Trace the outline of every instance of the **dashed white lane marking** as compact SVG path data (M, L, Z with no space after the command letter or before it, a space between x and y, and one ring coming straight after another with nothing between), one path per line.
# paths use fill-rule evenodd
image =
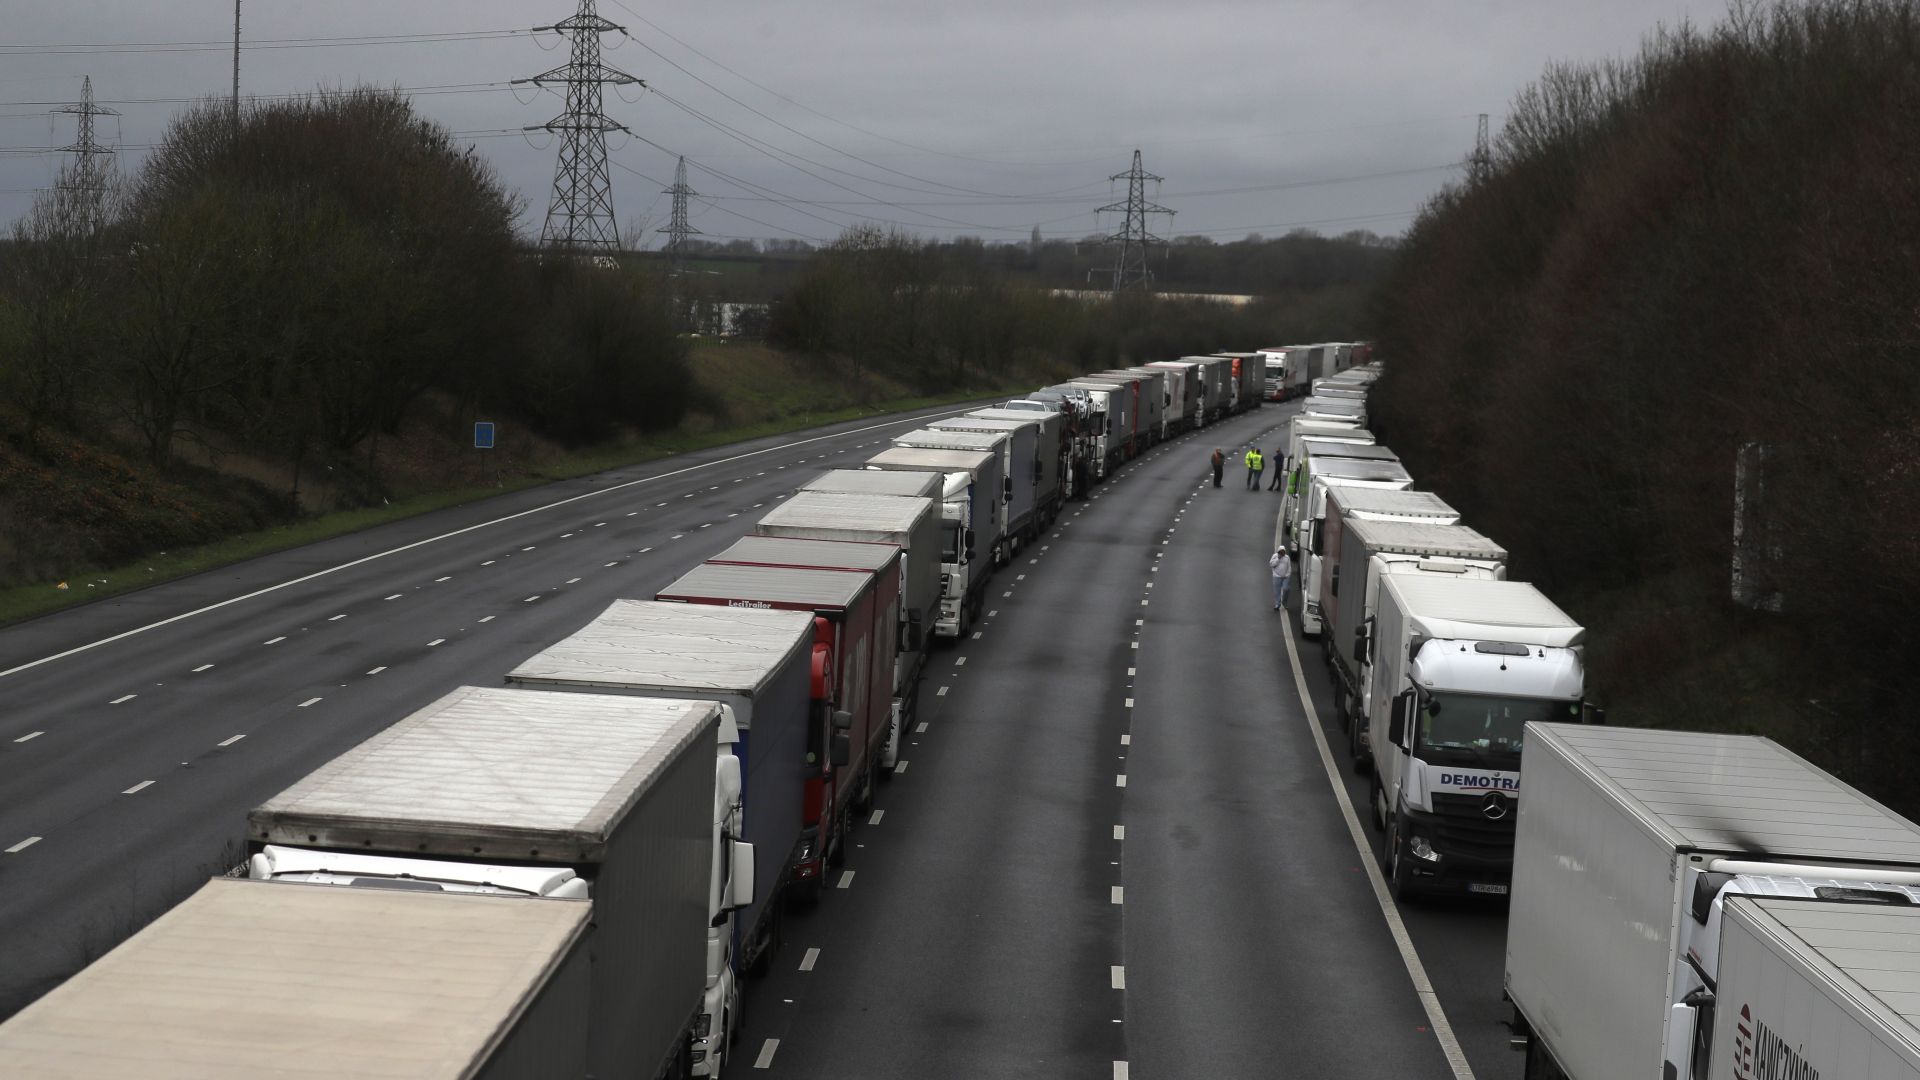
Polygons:
M1125 699L1125 707L1131 710L1134 706L1134 699L1129 697Z
M30 836L6 849L4 853L11 854L18 853L22 851L43 839L41 836Z
M18 743L25 743L44 734L44 731L33 731L25 735L14 739L13 742Z
M869 818L868 825L877 825L882 821L885 812L884 809L876 809Z
M192 669L192 673L200 673L212 669L215 665L212 663L207 663Z
M835 885L836 889L848 889L855 876L855 871L849 870L845 870L841 874Z
M442 638L437 638L427 643L427 647L434 647L445 642L446 639Z
M1130 734L1120 734L1120 744L1124 746L1130 745Z
M136 784L122 792L123 795L130 795L135 794L154 784L155 780L146 780Z
M588 499L712 467L729 464L771 452L782 447L770 447L703 462L680 469L612 485L409 543L159 620L0 671L2 678L257 597L288 588L411 550ZM783 445L787 447L843 437L848 434L910 424L923 424L929 419L956 414L964 410L936 410L875 424L865 428L837 432Z
M981 639L983 635L983 631L974 631L971 636L973 640L977 640Z
M924 733L928 730L929 722L925 721L921 721L916 726L915 733Z
M560 538L570 538L575 534L570 532L562 534Z
M740 515L738 514L740 513L734 512L727 515L728 519L736 518Z
M523 603L528 603L536 601L540 598L537 594L535 595L524 598Z
M1139 602L1141 606L1149 606L1149 602L1147 599L1143 599Z
M603 527L609 523L605 521L595 523L594 528Z
M1130 643L1132 649L1138 650L1139 646L1139 641L1134 641Z
M537 545L530 545L519 549L523 552L529 552L536 549Z
M711 527L712 523L704 523L697 527L703 529Z
M996 617L998 613L997 609L993 609L988 612L988 618Z
M677 540L683 538L685 534L676 534L670 537L671 540Z
M1127 787L1127 777L1125 773L1115 775L1115 787Z
M648 547L644 547L637 552L643 554L651 551L654 549L650 546Z
M565 584L572 585L570 584L575 584L582 580L580 577L575 577L567 580Z
M442 583L451 580L451 575L447 575L435 579L435 583ZM484 563L481 565L488 565L491 563Z
M387 669L387 666L381 665L368 670L365 674L369 676L377 675Z
M964 666L967 660L965 656L956 657L955 666Z
M1317 751L1370 884L1414 987L1456 1080L1472 1080L1473 1074L1398 910L1388 892L1369 838L1365 835L1325 737L1303 673L1292 633L1283 627L1283 637L1295 685Z
M383 598L386 601L391 601L399 598L404 594L392 594Z
M497 616L489 615L479 619L478 623L486 623L492 621Z
M1125 836L1125 829L1124 825L1115 825L1113 828L1113 839L1117 841L1123 841Z
M817 947L810 947L806 951L799 965L799 970L803 972L809 972L813 970L821 950Z
M944 685L939 687L936 693L936 696L942 697L947 695L949 687Z
M603 568L612 568L618 565L617 561L615 562L609 562L603 565Z
M624 516L629 517L637 516L638 511L632 511L634 512L629 512Z
M1023 573L1016 576L1016 581L1025 580L1026 575Z
M908 769L909 761L902 759L895 764L893 771L896 774L903 773Z
M1004 592L1003 593L1003 598L1011 597L1013 591L1009 590Z
M281 641L286 640L284 636L274 638L262 643L264 645L271 645L276 644Z
M1154 582L1150 581L1146 583L1146 588L1150 589L1154 587Z
M1113 1080L1129 1080L1128 1062L1123 1060L1115 1060L1113 1063Z
M1029 560L1029 565L1036 565L1038 561L1037 557Z
M131 700L138 696L136 693L129 693L108 702L115 705Z
M760 508L764 506L764 503L755 503L752 508Z
M1110 900L1112 904L1119 905L1123 903L1124 887L1115 885L1111 887Z
M1128 676L1132 677L1136 675L1136 668L1129 667L1127 671Z
M1111 965L1110 971L1111 989L1122 990L1126 989L1124 966L1120 965Z
M762 1070L770 1068L776 1051L780 1042L779 1038L767 1038L764 1043L756 1059L753 1068Z
M230 746L245 738L247 736L243 733L234 735L216 744L219 747L225 747Z
M486 560L479 565L484 566L490 566L495 564L498 560Z
M330 617L327 621L331 622L334 621L338 621L348 616L344 613Z

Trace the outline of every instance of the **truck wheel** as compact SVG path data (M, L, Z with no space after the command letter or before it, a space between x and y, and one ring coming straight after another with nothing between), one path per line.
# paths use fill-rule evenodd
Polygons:
M1369 809L1368 818L1376 833L1384 828L1384 822L1380 808L1381 799L1383 790L1377 769L1372 771L1369 781L1368 797Z
M1348 712L1346 687L1336 674L1333 681L1333 707L1343 731L1351 731L1353 725Z
M835 817L832 834L829 838L825 861L828 866L837 869L844 866L846 855L845 845L847 836L847 811L843 810Z
M1388 892L1395 901L1404 904L1413 900L1413 888L1410 872L1401 853L1401 822L1397 812L1391 820L1386 836L1386 872Z
M1352 767L1356 774L1368 774L1371 770L1371 759L1361 740L1364 730L1358 717L1349 717L1348 722L1349 746Z
M819 902L822 890L821 880L817 877L792 886L787 891L789 909L807 909L816 906Z
M876 768L870 763L864 773L864 777L859 790L852 804L852 810L856 813L863 815L867 814L872 808L876 793Z

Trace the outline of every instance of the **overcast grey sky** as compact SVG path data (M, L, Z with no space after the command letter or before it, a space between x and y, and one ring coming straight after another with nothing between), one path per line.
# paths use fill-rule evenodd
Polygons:
M1501 118L1508 100L1550 60L1600 59L1630 53L1657 23L1718 21L1724 0L977 0L963 5L910 0L600 0L602 13L632 33L607 36L605 61L647 81L656 92L607 90L607 111L642 137L612 136L616 206L623 229L664 225L675 152L690 158L694 226L715 237L829 237L861 217L908 225L919 233L1022 240L1037 223L1047 235L1078 237L1097 230L1094 208L1120 195L1108 181L1142 148L1147 169L1165 177L1158 201L1179 212L1170 232L1230 238L1291 229L1400 231L1470 149L1478 112ZM364 83L438 90L415 97L422 113L466 134L528 202L522 228L538 233L556 156L547 133L516 134L562 111L558 94L504 84L566 62L555 34L324 45L290 40L522 30L571 15L574 0L244 0L243 94L272 94ZM229 92L232 0L14 0L0 5L0 221L17 218L64 157L34 150L72 142L73 117L46 117L47 103L78 99L82 74L121 116L100 121L100 137L124 145L122 169L162 136L177 99ZM15 47L207 42L130 51ZM814 139L810 141L738 105L713 88Z

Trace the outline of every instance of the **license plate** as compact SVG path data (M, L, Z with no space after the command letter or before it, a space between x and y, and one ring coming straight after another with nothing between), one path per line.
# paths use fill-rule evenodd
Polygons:
M1502 884L1470 884L1467 889L1470 893L1494 895L1507 895L1509 891L1509 886Z

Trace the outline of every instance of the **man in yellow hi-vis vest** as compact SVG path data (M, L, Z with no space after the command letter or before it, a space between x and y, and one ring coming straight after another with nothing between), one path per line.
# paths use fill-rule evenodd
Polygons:
M1256 492L1260 490L1261 475L1264 467L1264 458L1258 447L1251 447L1246 455L1245 461L1248 472L1247 477L1247 488Z

